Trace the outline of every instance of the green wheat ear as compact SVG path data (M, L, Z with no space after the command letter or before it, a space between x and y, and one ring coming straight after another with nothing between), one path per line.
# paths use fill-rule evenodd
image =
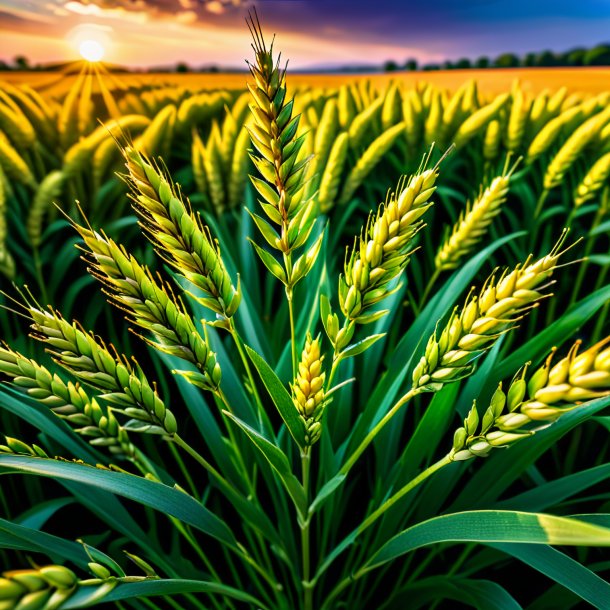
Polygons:
M292 253L306 244L313 229L317 216L317 207L314 199L307 197L306 183L313 177L306 178L310 158L304 155L303 145L308 134L297 135L300 115L293 116L294 100L287 100L286 81L286 70L280 67L281 56L274 58L273 43L267 49L255 11L250 17L248 23L252 36L256 62L248 65L255 83L247 83L253 100L250 106L253 122L246 126L255 149L250 155L262 178L250 177L260 197L259 202L268 220L254 213L250 213L257 227L270 247L283 255L283 266L268 252L253 242L253 246L269 271L284 283L288 290L309 273L318 255L323 237L323 232L309 250L293 262L291 257Z
M219 247L212 237L209 229L192 210L187 199L183 198L178 187L142 154L131 148L125 148L124 154L128 171L126 179L132 189L133 207L140 219L140 225L160 256L179 273L204 293L204 297L194 297L200 303L215 312L221 320L227 320L235 314L241 300L239 285L235 288L222 259Z

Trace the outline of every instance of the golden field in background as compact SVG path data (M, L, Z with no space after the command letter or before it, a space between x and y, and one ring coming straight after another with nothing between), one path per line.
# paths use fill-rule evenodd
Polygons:
M557 90L565 85L569 90L595 94L607 91L610 83L610 68L533 68L400 72L373 74L290 74L289 84L296 87L309 86L332 88L362 78L369 78L376 84L383 86L394 80L410 85L423 81L452 90L456 89L467 80L476 79L480 91L491 94L504 92L516 78L520 81L522 90L537 93L545 89ZM171 84L199 89L244 89L247 73L218 74L200 73L127 73L113 75L119 82L128 80L131 85L144 84ZM0 75L0 79L13 84L26 84L50 94L58 94L70 87L76 79L76 75L46 72L7 72ZM113 88L112 83L108 82L109 89Z

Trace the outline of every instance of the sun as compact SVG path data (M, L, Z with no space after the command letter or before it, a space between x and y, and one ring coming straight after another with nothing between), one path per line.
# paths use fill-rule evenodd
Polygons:
M81 42L79 46L79 51L82 57L86 60L90 62L98 62L104 57L105 49L99 41L89 39Z

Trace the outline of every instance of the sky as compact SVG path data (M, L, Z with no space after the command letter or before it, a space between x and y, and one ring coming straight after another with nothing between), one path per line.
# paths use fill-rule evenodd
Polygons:
M610 42L610 0L233 0L0 0L0 59L9 60L18 55L26 55L33 63L79 59L78 47L85 40L94 39L105 48L105 61L136 67L171 65L183 61L194 67L209 65L242 68L250 55L249 36L244 20L250 7L256 5L266 35L276 34L277 44L294 69L380 64L387 60L402 62L411 57L423 63L485 55L494 57L504 52L526 53L546 50L563 51L579 46L589 47L602 42Z

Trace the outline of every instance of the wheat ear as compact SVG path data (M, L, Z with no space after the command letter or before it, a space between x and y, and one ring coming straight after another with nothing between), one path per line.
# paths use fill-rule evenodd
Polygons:
M85 331L77 322L69 323L54 309L43 310L38 305L25 302L25 309L32 322L32 337L43 342L56 362L86 384L101 392L101 397L118 407L117 411L123 413L133 419L126 425L127 429L148 433L160 433L174 435L177 430L176 419L158 395L155 385L150 383L137 363L129 361L92 334Z
M217 391L221 378L221 370L214 354L195 327L191 317L186 311L181 301L176 298L168 284L154 278L150 271L103 233L75 224L76 229L84 240L90 273L104 285L112 303L129 314L129 321L148 332L154 338L145 340L158 350L190 362L196 367L197 371L176 371L194 384L206 390Z
M499 176L495 177L486 189L481 191L479 195L473 203L467 203L465 210L461 212L458 220L446 237L435 257L435 266L437 270L442 271L454 269L458 266L463 258L469 254L485 235L489 226L495 217L500 211L501 207L506 200L509 188L511 177L515 170L518 162L509 169L508 165L509 157L507 159L503 173Z
M475 402L462 427L456 431L450 458L457 461L487 455L495 448L509 446L545 427L558 419L565 413L579 407L585 401L608 395L610 391L610 348L606 347L610 341L608 336L579 355L578 352L581 342L577 341L564 358L554 365L552 363L556 350L554 349L541 367L526 381L527 365L518 373L511 383L506 394L500 384L493 396L491 402L480 423Z
M31 569L16 570L3 572L0 578L0 610L24 610L35 609L54 610L60 607L76 592L79 582L77 576L68 568L58 565L50 565Z
M221 257L219 247L213 241L209 230L193 212L188 201L183 198L172 182L167 179L137 151L129 148L124 151L129 173L128 180L133 189L134 208L141 220L141 225L145 233L163 259L206 295L197 299L200 303L209 308L224 319L230 318L236 311L241 298L239 288L234 287Z
M408 179L403 179L398 185L396 191L391 193L386 202L380 205L376 214L371 216L361 236L357 238L351 251L347 250L344 271L339 280L339 298L341 309L348 320L363 324L378 319L379 313L368 313L369 309L391 294L389 283L400 275L408 263L413 249L412 241L424 225L420 219L432 204L430 198L436 189L435 185L438 174L438 166L425 170L425 161L419 171Z
M15 386L24 390L27 394L52 410L56 415L69 423L77 433L88 438L91 445L105 447L114 455L133 460L137 458L137 451L131 442L126 431L122 429L112 411L102 409L95 399L90 398L81 386L65 381L56 373L52 373L45 367L4 345L0 347L0 371L12 379Z
M428 341L425 352L413 373L413 391L438 391L444 384L462 379L472 373L475 361L492 347L499 337L513 329L518 323L545 296L542 291L557 265L558 259L563 253L561 248L566 236L566 231L548 255L534 262L530 258L511 271L505 270L498 279L495 273L488 278L478 295L471 292L461 310L455 309L438 337L436 331Z
M321 425L320 421L326 404L324 389L324 383L326 375L323 369L324 356L321 356L320 343L320 336L313 339L308 332L305 344L298 367L298 372L294 382L291 387L295 406L305 425L306 435L305 441L308 445L312 445L319 439L321 431Z

